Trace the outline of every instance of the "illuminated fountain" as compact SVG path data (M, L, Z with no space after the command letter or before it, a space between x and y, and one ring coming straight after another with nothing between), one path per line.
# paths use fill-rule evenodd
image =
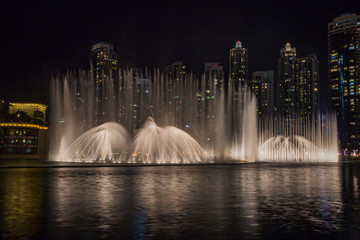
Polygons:
M67 162L113 162L115 158L119 157L123 151L127 144L129 140L129 135L124 127L117 123L112 122L108 122L93 128L89 130L83 134L78 138L58 157L59 160Z
M310 121L295 117L291 120L277 116L262 117L258 119L256 109L256 98L248 90L236 91L230 82L227 86L216 85L216 81L208 80L204 76L199 80L188 74L180 81L171 81L157 69L152 73L145 71L145 75L135 75L131 70L119 70L119 79L104 78L100 94L95 86L93 76L85 72L69 72L63 77L53 78L51 86L51 160L71 162L104 162L128 164L172 164L241 161L252 162L337 162L338 156L336 118L330 115L318 116ZM102 121L98 122L94 113L95 109L100 113ZM97 97L102 95L102 103Z
M338 162L338 146L337 135L336 118L333 114L328 114L323 116L319 115L311 119L305 120L293 115L290 121L289 118L279 118L275 120L266 118L260 121L259 131L258 156L257 161L264 162Z
M327 155L324 149L321 149L311 142L303 137L294 135L296 136L288 136L290 137L280 136L272 137L265 142L260 146L258 150L258 154L259 160L269 162L277 161L282 162L313 162L317 161L321 162L328 159L328 155Z
M162 128L156 125L153 119L150 116L142 129L141 128L116 162L121 163L141 163L152 164L156 163L161 164L171 164L194 163L200 163L209 162L210 160L203 148L187 133L173 126Z

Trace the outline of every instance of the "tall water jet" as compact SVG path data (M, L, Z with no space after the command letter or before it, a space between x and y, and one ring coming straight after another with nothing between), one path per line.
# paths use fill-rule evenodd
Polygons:
M238 160L252 162L256 160L257 150L257 131L258 127L257 124L256 99L254 95L249 91L247 87L240 91L236 91L230 83L228 89L226 105L224 107L227 113L224 116L225 126L226 146L224 149L224 157L229 160Z
M338 154L336 124L333 117L329 115L306 120L298 119L291 121L281 116L271 116L258 118L257 113L256 98L247 88L235 90L230 83L226 86L221 86L213 79L205 79L204 75L200 80L189 74L178 80L171 79L157 70L151 73L146 70L144 75L135 75L131 69L119 70L118 79L103 79L111 87L102 93L102 98L107 100L108 104L96 104L95 87L93 76L84 72L69 72L62 78L53 78L51 86L51 107L52 111L51 122L51 150L52 160L66 159L66 161L95 161L101 159L112 159L117 162L152 163L167 163L206 162L214 159L218 162L231 160L252 161L282 161L275 156L285 156L288 161L298 161L299 157L293 158L281 152L289 147L278 147L287 141L293 144L301 156L301 152L309 152L309 145L312 150L311 158L302 157L302 161L337 161ZM84 151L74 150L82 146L84 140L76 140L81 135L100 124L94 117L95 105L98 119L105 121L112 120L124 126L135 137L127 147L124 153L119 157L120 150L113 151L111 146L100 144L105 151L98 149L93 145L87 145ZM153 116L161 126L175 126L162 128L157 126L152 120L147 120L148 116ZM295 136L304 137L301 141ZM187 149L193 149L194 154ZM91 151L90 146L96 148ZM94 135L99 134L93 130ZM187 144L184 139L192 144ZM143 126L142 130L136 130ZM300 150L297 146L303 146ZM148 143L144 140L153 141ZM67 154L63 154L67 149Z
M295 117L295 121L291 123L285 119L279 118L275 121L272 119L263 119L262 124L263 131L260 132L258 154L258 161L269 162L338 162L338 146L336 116L329 114L324 116L320 116L305 124L303 122L299 117Z
M153 119L149 116L143 128L141 128L116 162L123 163L134 163L157 164L171 164L194 163L204 163L210 161L204 149L187 133L173 126L163 128L156 125Z
M308 140L303 137L299 136L293 136L287 137L281 136L277 136L269 139L259 147L259 159L262 161L266 161L295 162L299 162L320 161L325 153L315 145Z

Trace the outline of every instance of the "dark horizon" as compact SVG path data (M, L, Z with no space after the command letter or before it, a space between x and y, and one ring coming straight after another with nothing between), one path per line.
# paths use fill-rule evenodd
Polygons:
M120 66L127 64L132 67L164 68L176 60L180 60L199 77L202 73L205 62L223 62L226 77L228 73L229 50L235 46L235 42L240 40L248 50L249 58L249 73L259 70L274 70L276 78L277 64L280 50L288 41L297 51L297 55L301 57L314 52L320 60L320 79L322 110L326 109L327 101L327 24L344 12L359 13L360 3L341 2L334 5L313 1L297 3L288 1L275 4L268 2L260 6L254 2L234 2L206 1L202 2L180 1L138 1L109 1L105 3L98 1L80 1L73 3L58 1L46 2L38 1L34 3L27 2L5 3L0 11L2 16L2 28L5 33L1 41L3 48L0 64L0 78L2 83L0 97L13 101L23 101L49 103L49 81L51 75L71 69L87 69L89 64L90 50L92 45L102 41L112 43L118 55Z

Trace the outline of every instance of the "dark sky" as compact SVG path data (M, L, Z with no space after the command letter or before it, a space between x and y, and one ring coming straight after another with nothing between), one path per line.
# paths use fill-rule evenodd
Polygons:
M0 5L1 27L2 33L0 37L1 46L0 65L0 98L5 98L11 101L39 101L46 104L49 102L49 82L51 73L63 72L67 69L88 68L91 45L101 41L113 43L121 63L137 67L165 67L173 61L182 60L197 75L202 74L204 62L218 61L223 62L227 72L229 49L233 47L237 40L242 41L244 47L248 48L250 72L258 70L276 69L280 50L288 40L297 50L298 57L310 53L318 54L321 66L321 91L327 95L327 23L344 12L360 13L360 1L337 1L335 5L329 1L266 1L262 4L258 1L184 1L170 0L166 1L146 0L128 1L124 0L110 1L76 1L52 0L50 1L6 1Z

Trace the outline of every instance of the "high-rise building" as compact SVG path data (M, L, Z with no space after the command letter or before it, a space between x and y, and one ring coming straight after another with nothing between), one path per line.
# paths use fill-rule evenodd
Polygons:
M328 24L328 68L329 90L329 107L331 111L336 111L340 143L343 155L358 155L360 147L360 16L355 14L345 14L336 18Z
M223 87L224 79L224 75L223 64L221 63L215 62L213 63L205 63L204 67L205 73L205 89L213 91L215 88L220 89Z
M257 111L259 115L259 116L263 116L272 115L274 112L274 71L270 70L266 71L258 71L251 74L251 78L250 83L252 93L256 95L257 101Z
M230 79L233 91L238 92L239 90L243 90L246 85L249 85L248 66L248 53L246 48L242 47L242 43L238 40L235 45L235 48L230 49L229 69Z
M177 61L173 63L172 62L171 68L170 75L169 77L170 81L179 81L184 80L186 73L186 67L183 63L183 61Z
M90 70L95 86L95 97L94 102L95 110L95 123L100 124L107 121L115 120L116 113L115 113L109 109L116 109L115 104L116 104L117 78L118 69L117 64L117 56L113 49L113 45L105 42L101 42L92 46L91 52L90 65Z
M134 94L133 96L134 100L132 105L131 103L132 111L133 116L124 116L127 117L133 117L133 124L131 127L131 131L134 132L138 129L145 123L141 121L152 115L151 110L152 112L151 106L152 108L151 101L151 84L152 84L150 79L140 78L136 78L138 79L135 79L133 84Z
M204 66L204 74L202 78L201 88L204 89L203 95L204 105L202 110L199 110L209 119L214 117L214 104L216 93L216 92L222 88L224 79L224 74L223 67L222 63L216 62L213 62L209 63L205 63Z
M308 124L310 124L320 112L320 105L319 82L319 63L318 59L315 54L308 54L307 56L296 59L296 81L295 110L296 114L300 117L301 122Z
M164 93L166 99L172 99L169 102L170 105L168 109L169 113L169 121L177 127L183 127L182 124L184 117L184 100L185 102L184 95L185 88L184 90L184 84L186 80L187 70L186 65L184 65L183 61L175 61L166 69L168 77L167 80L166 92ZM174 115L170 114L175 110Z
M204 64L204 73L201 79L201 83L199 85L199 92L196 97L198 101L197 109L198 125L200 128L203 124L211 128L213 127L215 115L215 107L216 109L215 99L218 93L220 93L223 87L224 81L224 75L223 64L218 62L208 62ZM211 140L212 133L210 132L203 132L208 140Z
M295 113L296 77L295 71L296 53L296 48L291 47L291 43L287 42L284 48L282 48L280 52L280 56L278 60L278 67L277 100L277 112L288 119L293 119Z

